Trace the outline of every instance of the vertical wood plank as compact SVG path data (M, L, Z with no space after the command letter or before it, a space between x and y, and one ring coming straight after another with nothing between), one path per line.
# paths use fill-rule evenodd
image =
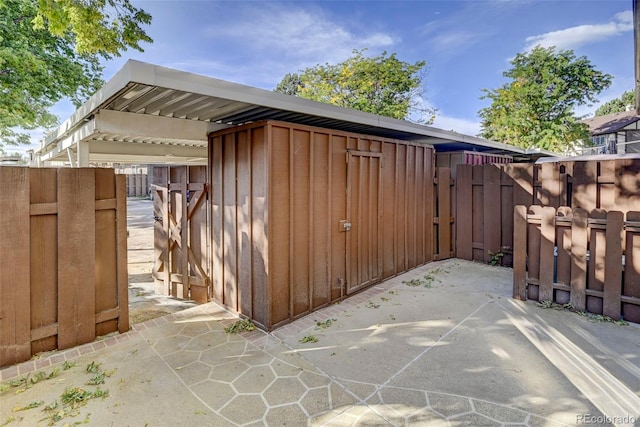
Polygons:
M251 280L252 286L251 295L252 318L269 327L269 297L267 268L268 262L268 245L267 196L268 186L267 143L266 126L252 129L251 136L250 152L251 170L251 212L250 239L252 243L252 275Z
M541 225L528 223L527 226L527 233L528 239L527 243L528 263L527 271L529 279L540 279L540 256L541 234ZM539 285L528 285L527 299L539 300ZM533 205L528 208L528 217L531 218L531 216L541 219L542 215L542 207L535 205Z
M271 191L269 197L270 202L269 217L269 274L271 297L271 326L290 318L290 304L291 300L290 291L291 278L290 273L290 244L291 240L290 193L291 178L290 173L290 139L289 135L290 129L274 125L271 129L271 149L269 163Z
M29 169L18 167L0 167L0 227L1 237L0 242L0 309L2 316L0 320L0 367L29 359L31 355L30 284L30 218L28 214L30 209L29 190Z
M237 196L236 189L237 167L237 156L236 133L225 135L225 139L222 153L223 171L223 186L222 190L223 210L222 214L223 216L222 237L223 245L223 274L224 304L230 307L235 311L239 311L238 302L238 276L237 263L238 259L237 242Z
M95 174L93 169L85 168L81 169L58 169L58 280L59 288L58 311L58 348L63 349L95 340L95 278L94 273L95 255Z
M490 262L492 257L491 253L496 254L501 251L501 238L500 179L500 171L496 165L487 164L483 166L484 196L483 202L484 232L483 238L484 246L484 262Z
M396 173L395 144L384 142L382 148L383 169L382 172L382 184L383 198L386 202L382 206L383 218L382 224L383 230L382 238L383 246L383 277L386 278L394 276L396 271L395 252L395 216L396 206L395 201L396 195L395 191L396 185Z
M329 166L330 153L329 146L329 137L327 133L314 132L311 150L312 157L310 164L310 171L313 203L309 206L312 220L310 234L314 238L310 239L310 260L312 268L312 309L318 308L328 303L330 299L330 247L329 242L331 237L332 225L330 218L329 201L331 196Z
M46 215L31 215L30 228L30 255L31 330L57 323L58 294L57 273L57 211ZM42 203L56 203L57 197L57 173L55 168L30 168L30 196L31 204ZM57 333L55 335L31 342L31 352L34 354L39 352L57 349Z
M581 161L576 161L573 166L572 202L572 208L581 208L589 212L597 207L597 162Z
M623 293L626 296L640 298L640 212L636 211L629 211L627 215L626 249L625 254L625 267ZM622 307L622 313L625 320L637 323L640 323L640 305L627 303L624 303Z
M190 298L189 250L188 252L189 242L189 220L188 215L189 193L188 186L189 170L189 166L183 166L181 175L180 176L180 196L177 200L180 204L180 216L179 220L180 224L181 255L180 264L180 270L182 274L182 279L181 288L177 293L184 299Z
M603 301L603 314L616 320L620 320L621 310L622 278L622 253L623 249L622 242L623 225L624 217L623 213L618 211L610 211L607 213L606 246L605 273L605 279Z
M485 226L484 217L484 166L477 165L472 168L472 252L472 261L486 262L486 253L484 241L484 230Z
M306 130L300 130L292 128L291 133L290 152L291 190L290 194L291 220L291 228L292 232L290 244L291 262L291 268L292 310L291 315L295 317L309 312L311 295L310 288L309 242L311 238L309 232L311 223L309 213L311 185L310 178L310 164L311 132Z
M541 239L540 244L540 272L539 301L553 301L554 258L555 236L555 207L542 207Z
M513 270L513 299L526 300L527 276L526 272L527 258L527 207L520 205L515 207L514 212L514 229ZM458 170L458 177L460 177L460 170Z
M589 251L589 261L588 272L587 289L598 291L603 291L604 287L605 275L606 237L606 232L600 227L590 226ZM602 314L602 298L598 296L588 295L586 299L586 310L593 313ZM606 220L606 211L599 209L593 209L588 217L595 220Z
M118 319L118 332L123 333L130 330L128 290L128 279L127 224L126 184L124 175L115 175L116 197L116 240L117 284L119 316Z
M439 223L439 246L438 250L440 259L446 259L451 257L451 224L450 220L451 216L451 188L450 184L451 176L451 170L447 168L437 168L438 173Z
M457 168L456 189L456 196L457 200L455 218L455 224L457 229L456 236L456 257L467 260L472 260L473 252L472 243L473 245L472 216L472 166L460 164Z
M116 209L95 210L95 252L96 262L94 271L95 293L95 314L112 309L118 309L117 262L117 238ZM116 183L113 169L95 168L95 200L116 199ZM101 336L118 330L118 322L116 318L105 322L96 324L96 335Z
M222 154L224 143L224 136L220 135L211 138L209 143L211 152L211 164L210 168L211 178L210 182L211 184L211 251L212 259L211 266L212 294L214 301L224 304L224 256L223 233L224 215L223 198L224 176L223 171L226 166L223 162Z
M434 187L433 183L435 163L435 157L433 149L431 148L425 150L425 178L426 176L424 203L425 215L425 260L429 261L433 260L433 254L434 250L433 245L434 240L433 235L434 204L432 204Z
M236 183L237 187L237 217L238 225L237 229L238 255L238 288L239 312L247 316L251 316L252 312L252 268L251 255L252 249L250 232L251 220L250 212L251 210L251 187L250 189L251 178L250 137L249 139L250 130L237 131L237 179Z
M588 213L583 209L578 208L572 210L571 241L571 279L570 283L571 289L570 302L576 310L584 311L586 307L587 260L588 232L587 226L588 224Z

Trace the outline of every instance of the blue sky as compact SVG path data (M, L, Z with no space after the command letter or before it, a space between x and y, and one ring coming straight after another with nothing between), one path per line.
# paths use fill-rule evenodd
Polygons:
M155 42L144 46L145 52L130 51L106 63L104 80L108 79L130 58L272 90L284 75L319 63L343 61L355 49L367 48L369 53L396 52L399 59L409 62L426 60L428 72L424 81L426 102L439 110L434 126L475 135L479 130L478 110L488 105L488 101L480 99L483 88L496 88L506 82L501 73L508 69L510 58L538 44L573 50L579 56L586 55L598 69L614 76L613 85L598 98L603 103L632 88L634 79L632 0L570 1L483 0L469 1L305 1L287 2L265 1L168 1L132 0L133 4L144 9L154 17L148 32ZM60 102L55 111L64 121L73 111L72 105ZM584 115L594 112L597 106L577 108L577 114Z

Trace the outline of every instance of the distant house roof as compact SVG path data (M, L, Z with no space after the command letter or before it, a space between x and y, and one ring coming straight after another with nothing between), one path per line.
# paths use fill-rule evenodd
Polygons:
M607 134L616 132L623 129L633 123L640 120L640 115L637 114L635 109L630 111L615 113L607 115L597 116L583 121L589 126L589 131L592 136Z

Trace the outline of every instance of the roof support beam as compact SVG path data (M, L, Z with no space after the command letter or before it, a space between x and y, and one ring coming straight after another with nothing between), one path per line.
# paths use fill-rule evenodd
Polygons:
M196 142L200 141L206 146L208 133L228 127L227 125L184 119L109 110L99 110L95 117L96 125L94 130L98 133L124 135L141 139L150 138Z

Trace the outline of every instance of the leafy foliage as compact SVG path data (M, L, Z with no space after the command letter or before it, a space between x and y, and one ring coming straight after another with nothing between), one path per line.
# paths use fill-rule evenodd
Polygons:
M485 94L482 98L491 100L491 105L479 111L482 122L481 135L485 138L525 148L539 148L559 152L564 152L579 140L584 141L588 140L588 128L574 114L574 107L596 101L595 96L611 84L612 76L598 71L585 56L577 58L572 50L562 50L556 51L554 47L547 48L537 47L527 53L519 53L511 62L512 68L502 74L512 80L498 89L484 90Z
M399 60L394 53L389 55L385 52L378 56L364 57L365 50L354 50L351 57L340 63L333 65L327 63L323 65L319 64L296 73L286 75L276 87L276 91L309 99L398 119L404 119L415 116L419 122L432 123L435 116L435 110L421 106L422 84L425 74L425 61L419 61L413 64Z
M151 16L129 4L129 0L0 0L0 94L0 145L29 143L29 135L23 131L42 127L46 129L57 125L57 118L48 111L60 99L69 98L77 107L102 85L100 58L110 58L128 48L142 50L138 43L151 40L139 26L150 23Z
M623 93L620 97L607 102L603 104L596 110L595 115L599 116L621 112L626 111L626 107L629 105L635 106L635 90L630 90Z

